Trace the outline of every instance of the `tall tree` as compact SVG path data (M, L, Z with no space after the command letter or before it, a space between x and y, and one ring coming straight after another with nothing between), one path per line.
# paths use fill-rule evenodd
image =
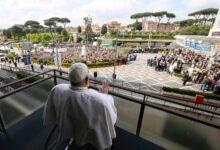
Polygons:
M218 9L214 8L206 8L208 9L204 9L193 12L187 15L190 16L191 16L195 18L195 19L198 23L196 25L202 24L203 21L204 23L204 24L208 21L213 21L215 17L218 12Z
M36 33L40 32L43 28L43 26L41 26L39 22L31 20L27 20L29 21L26 21L24 25L25 27L25 32L28 33Z
M24 26L27 27L31 27L40 25L40 23L36 21L30 20L29 20L25 22Z
M44 25L49 27L50 32L52 32L52 28L56 25L54 21L48 20L44 20Z
M24 25L17 24L17 25L12 26L11 29L12 34L14 37L14 38L18 37L16 38L20 38L20 37L25 35L26 34L24 30Z
M107 25L105 24L104 23L101 29L101 34L104 35L107 33Z
M8 38L12 38L12 32L11 28L10 28L3 30L3 35L7 37Z
M60 17L59 22L63 24L64 28L65 30L66 28L66 24L71 22L70 21L68 18L61 18Z
M77 31L79 34L83 31L82 30L81 26L79 26L77 27Z
M168 20L167 19L167 23L170 23L170 20L176 18L176 15L173 13L166 13L166 16Z
M152 17L153 16L154 16L157 22L157 27L156 31L157 33L160 25L161 20L166 16L167 12L165 11L162 11L158 12L153 13Z
M141 16L145 19L143 20L148 20L146 19L150 17L154 14L151 12L144 12L144 14L143 12Z
M136 19L134 20L138 21L138 19L143 18L143 13L137 13L130 16L131 19Z
M92 25L91 27L92 23L92 18L89 17L85 17L83 18L85 26L85 30L84 34L86 35L86 41L92 41L93 36Z

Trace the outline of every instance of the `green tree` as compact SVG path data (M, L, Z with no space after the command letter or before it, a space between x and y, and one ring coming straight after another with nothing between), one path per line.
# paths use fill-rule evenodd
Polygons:
M24 30L24 25L15 25L11 27L11 32L14 37L14 38L18 38L18 39L25 35L26 34Z
M27 20L29 21L26 21L24 25L26 27L30 27L28 28L39 26L41 24L39 22L31 20Z
M68 32L64 29L63 28L61 35L62 34L63 37L63 41L68 41L69 40L69 36Z
M71 22L70 21L68 18L60 18L58 21L63 24L64 29L66 29L66 24Z
M169 23L171 19L177 18L175 17L177 16L173 13L166 13L166 16L168 20L167 19L167 23Z
M159 11L161 12L156 12L151 15L154 16L157 22L157 27L156 31L158 32L158 31L160 24L161 20L166 16L167 12L165 11Z
M198 23L196 24L198 25L202 23L203 21L204 23L204 25L207 21L211 20L212 22L216 16L217 12L218 14L218 9L214 8L206 8L208 9L204 9L193 12L187 15L190 16L191 16L195 18L195 21L196 19Z
M182 27L185 27L194 25L197 21L194 19L187 19L185 20L173 22L176 24L179 24L181 28Z
M31 20L29 20L25 22L24 27L26 33L38 33L42 31L43 30L43 26L41 26L39 22Z
M151 12L145 12L140 15L142 16L144 20L148 20L146 19L150 17L154 14Z
M91 25L92 25L92 18L86 17L84 17L83 20L84 20L85 28L85 32L84 33L86 36L85 35L86 39L84 40L88 41L92 41L94 36Z
M142 30L142 22L134 22L136 23L129 24L128 27L131 27L133 31L137 30L141 31L139 30Z
M135 19L137 23L138 21L138 19L143 18L143 13L137 13L130 16L131 19Z
M12 32L11 28L10 28L3 30L3 35L7 37L8 38L12 38Z
M101 34L104 35L107 33L107 25L105 24L104 23L101 29Z
M50 18L46 20L44 20L44 24L49 27L50 31L50 32L54 32L52 31L56 32L57 24L58 24L60 20L61 19L57 17L54 17Z
M81 26L78 26L77 28L77 32L80 33L82 32Z

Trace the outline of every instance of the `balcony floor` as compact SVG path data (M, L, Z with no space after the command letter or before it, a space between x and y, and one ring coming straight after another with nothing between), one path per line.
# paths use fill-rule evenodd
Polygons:
M0 149L5 150L42 150L45 142L48 135L49 131L48 129L43 127L42 116L43 108L41 108L12 127L7 130L7 136L3 135L5 134L0 134ZM148 149L152 150L156 150L165 149L161 147L142 138L136 136L120 128L116 127L117 138L116 139L114 143L115 143L112 149L115 150L144 150Z

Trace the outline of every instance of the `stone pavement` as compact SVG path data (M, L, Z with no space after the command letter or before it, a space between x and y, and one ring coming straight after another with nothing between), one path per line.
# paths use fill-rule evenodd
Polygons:
M137 60L129 63L128 65L117 66L116 69L117 79L129 82L141 83L147 87L156 91L160 91L162 86L166 86L180 88L182 87L182 80L179 78L174 76L170 76L167 72L161 72L155 71L154 67L151 67L147 65L147 60L148 58L152 58L157 55L155 54L138 54L137 56ZM110 78L108 79L112 78L113 71L113 67L108 67L104 68L98 68L90 69L91 74L95 71L97 71L99 77Z

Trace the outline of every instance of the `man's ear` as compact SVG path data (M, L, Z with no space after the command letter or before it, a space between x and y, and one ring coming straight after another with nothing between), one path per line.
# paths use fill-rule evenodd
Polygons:
M85 79L85 82L88 86L89 84L89 79L88 75Z

